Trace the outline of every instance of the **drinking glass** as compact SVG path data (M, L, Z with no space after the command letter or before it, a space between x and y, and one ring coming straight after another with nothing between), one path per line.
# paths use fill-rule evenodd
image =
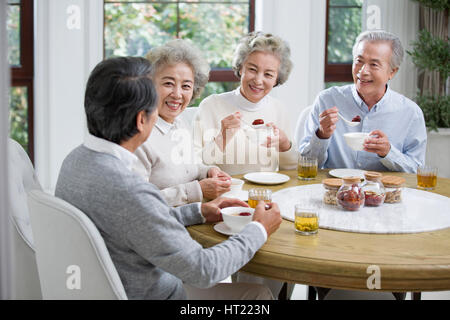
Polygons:
M318 163L317 158L313 157L309 157L303 156L300 155L298 159L298 179L301 180L312 180L316 178L318 169Z
M426 166L419 167L417 171L417 188L425 190L432 190L435 188L437 181L437 168L431 166L425 165Z
M300 203L295 206L295 231L303 235L312 235L317 233L319 228L319 218L318 209L310 205L306 202L307 203Z
M267 204L270 204L272 200L272 191L269 189L257 188L253 188L255 189L250 189L248 192L248 203L251 208L255 208L257 205L259 201L263 201Z

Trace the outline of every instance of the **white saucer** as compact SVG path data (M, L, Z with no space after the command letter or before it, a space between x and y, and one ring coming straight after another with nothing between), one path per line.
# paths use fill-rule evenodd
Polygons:
M214 225L213 229L218 232L222 234L231 236L237 234L236 232L231 231L231 229L223 222L221 222Z
M334 169L329 171L329 174L334 177L338 178L342 178L346 177L355 176L359 177L362 179L364 179L364 170L354 169Z
M244 178L249 181L257 184L274 185L281 184L286 182L290 180L289 176L282 174L281 174L274 172L255 172L251 173L244 174Z
M248 199L248 191L242 190L241 191L237 193L233 192L228 192L221 195L221 197L234 198L244 201L247 201Z

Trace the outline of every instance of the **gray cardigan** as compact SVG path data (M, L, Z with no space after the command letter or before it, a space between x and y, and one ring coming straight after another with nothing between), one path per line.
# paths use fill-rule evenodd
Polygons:
M197 242L191 238L184 226L202 223L202 217L197 203L174 208L169 207L157 188L126 168L123 162L112 155L94 151L83 146L79 146L69 154L63 163L58 180L55 194L78 208L90 217L99 230L105 241L107 247L130 299L182 299L186 298L182 282L199 287L209 287L224 279L244 266L264 243L264 236L255 224L247 225L242 232L213 247L205 249Z

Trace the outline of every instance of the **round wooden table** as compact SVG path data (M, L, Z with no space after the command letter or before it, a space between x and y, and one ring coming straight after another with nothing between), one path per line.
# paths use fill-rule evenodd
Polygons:
M318 234L311 236L303 236L296 233L292 222L284 220L280 227L242 270L255 275L296 283L318 287L363 290L369 290L367 283L373 281L368 278L377 274L371 266L379 267L380 283L380 291L398 292L417 291L431 291L450 290L450 228L432 232L408 234L365 234L319 229ZM192 237L205 247L210 247L229 238L216 232L211 224L190 226L188 230ZM291 177L289 182L277 186L266 186L274 191L299 185L321 183L322 179L329 177L328 170L320 170L317 179L307 182L298 180L296 171L281 171ZM433 192L450 197L450 179L438 178L437 187ZM397 175L406 178L406 187L416 188L416 174L390 173L388 175ZM244 190L258 186L246 181Z

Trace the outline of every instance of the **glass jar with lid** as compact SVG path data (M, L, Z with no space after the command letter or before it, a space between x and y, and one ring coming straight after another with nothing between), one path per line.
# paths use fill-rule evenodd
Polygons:
M363 184L362 183L362 188L364 192L365 196L365 206L379 206L383 204L385 199L386 195L385 189L381 181L382 175L381 173L370 171L364 172L365 180Z
M334 178L327 178L322 181L323 187L325 188L325 192L323 198L323 202L326 204L333 205L337 205L336 197L337 193L343 182L342 179Z
M364 191L362 190L361 185L360 177L343 177L343 185L339 189L337 193L337 204L345 210L352 211L356 211L364 205L365 199Z
M381 180L385 188L386 193L386 197L384 201L386 203L398 203L402 201L402 192L403 186L406 180L402 177L392 176L383 176Z

